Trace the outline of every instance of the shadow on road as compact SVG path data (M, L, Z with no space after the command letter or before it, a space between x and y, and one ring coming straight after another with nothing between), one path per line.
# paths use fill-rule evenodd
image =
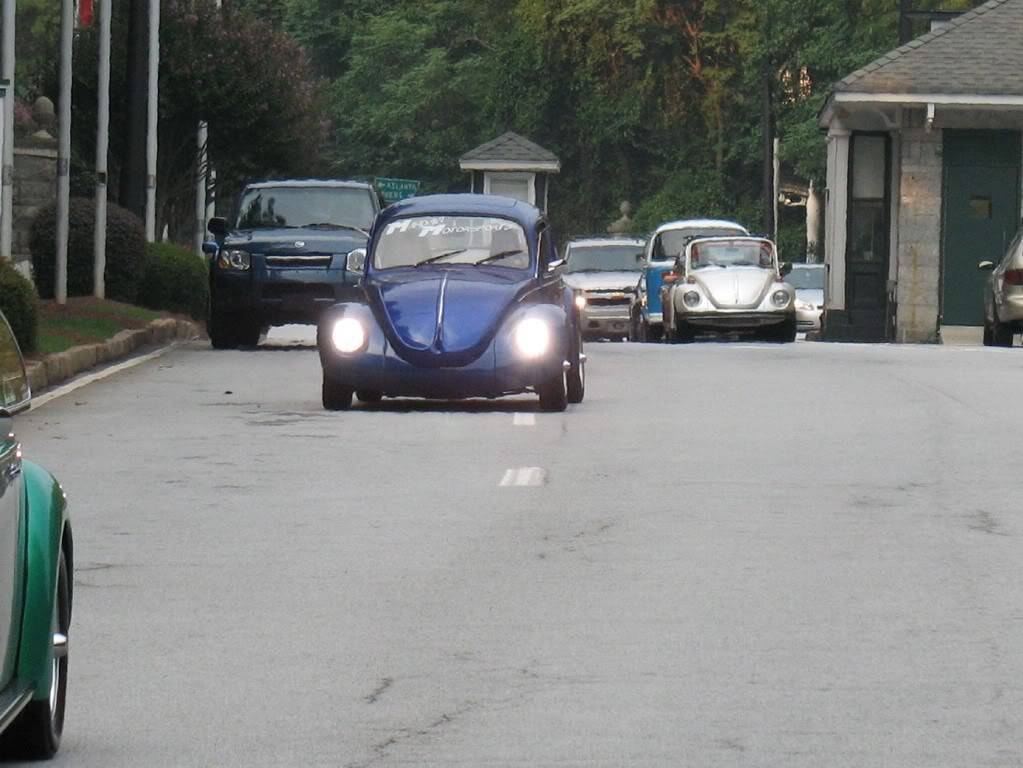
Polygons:
M401 398L397 399L386 399L378 403L356 403L353 408L353 412L379 413L465 413L540 413L539 402L536 398L523 397L493 400L479 399L444 401L425 400Z

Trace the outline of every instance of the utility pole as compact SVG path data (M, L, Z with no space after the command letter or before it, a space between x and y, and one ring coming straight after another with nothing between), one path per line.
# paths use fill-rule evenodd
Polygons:
M106 234L109 131L109 97L110 75L111 23L111 0L98 0L99 41L98 88L98 116L96 150L96 170L94 248L94 296L101 299L105 297Z
M158 140L158 106L159 46L160 0L149 0L148 49L147 125L146 148L146 197L145 210L146 236L149 243L156 240L156 187Z
M201 258L203 257L202 247L205 237L207 201L208 156L207 151L208 127L206 121L200 121L197 140L197 149L195 213L194 246L195 253Z
M2 175L2 190L0 190L0 258L12 260L13 228L13 178L14 132L15 38L15 0L3 0L2 11L2 52L0 52L0 78L7 83L7 91L3 103L3 114L4 128L0 167Z
M56 253L55 276L55 297L58 304L67 304L67 262L69 234L70 175L71 125L72 70L74 17L74 0L62 0L61 9L60 48L60 77L58 157L58 188L56 212Z
M774 170L774 130L773 107L773 93L770 64L766 64L763 77L762 88L762 190L763 225L765 233L775 232L775 210L776 204Z

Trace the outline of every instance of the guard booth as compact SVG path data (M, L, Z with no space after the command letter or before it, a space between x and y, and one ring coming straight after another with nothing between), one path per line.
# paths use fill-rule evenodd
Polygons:
M513 132L507 132L501 136L474 149L462 156L460 166L462 170L471 174L471 192L476 193L500 195L528 202L547 212L551 177L560 172L560 159L548 150Z

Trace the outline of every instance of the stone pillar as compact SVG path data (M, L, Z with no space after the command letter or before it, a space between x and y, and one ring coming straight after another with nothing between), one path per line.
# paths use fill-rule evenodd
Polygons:
M845 311L845 298L846 256L848 208L850 132L838 126L832 126L828 134L827 177L827 191L825 221L825 262L828 272L825 294L825 311Z
M822 206L821 197L812 179L809 186L806 202L807 259L808 263L817 263L821 262L820 243L820 222Z
M32 222L41 209L54 203L56 198L57 152L53 147L16 147L14 151L13 182L13 227L12 258L15 266L26 275L30 275L30 256L29 241Z
M938 334L938 318L940 302L943 164L942 147L943 135L941 130L926 131L921 116L916 115L911 127L903 131L901 145L901 173L899 216L896 340L900 342L936 342Z

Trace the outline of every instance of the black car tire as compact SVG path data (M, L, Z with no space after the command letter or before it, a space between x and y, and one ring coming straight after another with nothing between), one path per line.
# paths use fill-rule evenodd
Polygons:
M994 336L993 331L990 324L985 321L983 329L983 345L987 347L994 346Z
M691 325L681 320L676 319L675 327L672 334L672 339L674 343L685 344L693 343L695 340L695 332Z
M1013 347L1013 333L1010 327L995 320L992 324L991 329L991 334L992 346L1005 347Z
M564 373L560 372L539 385L537 391L541 410L547 412L562 412L566 410L568 404L568 400L565 377Z
M636 343L645 343L647 335L647 326L638 315L633 314L630 321L629 341Z
M585 363L583 359L583 342L581 336L577 334L577 341L570 355L570 367L566 377L567 403L578 404L583 402L585 394Z
M644 321L642 325L643 326L642 335L645 342L652 343L656 343L662 341L663 331L663 326L657 327L653 327Z
M356 392L356 396L360 402L372 404L379 403L383 398L383 392L364 390L360 390Z
M239 318L238 323L238 327L236 332L239 346L248 347L253 347L257 346L262 335L263 329L260 323L251 319L245 318Z
M322 390L322 404L325 409L331 411L346 411L350 409L352 405L354 390L341 384L333 379L324 371L323 375Z
M207 332L213 348L219 350L237 348L240 344L236 327L228 316L211 308L207 321Z
M52 696L46 700L30 702L6 731L0 740L0 752L7 756L31 760L45 760L53 757L59 749L64 725L68 671L67 645L62 655L53 657L54 669L56 676ZM67 637L70 623L71 605L70 579L64 552L59 554L57 588L55 598L54 615L55 631Z

